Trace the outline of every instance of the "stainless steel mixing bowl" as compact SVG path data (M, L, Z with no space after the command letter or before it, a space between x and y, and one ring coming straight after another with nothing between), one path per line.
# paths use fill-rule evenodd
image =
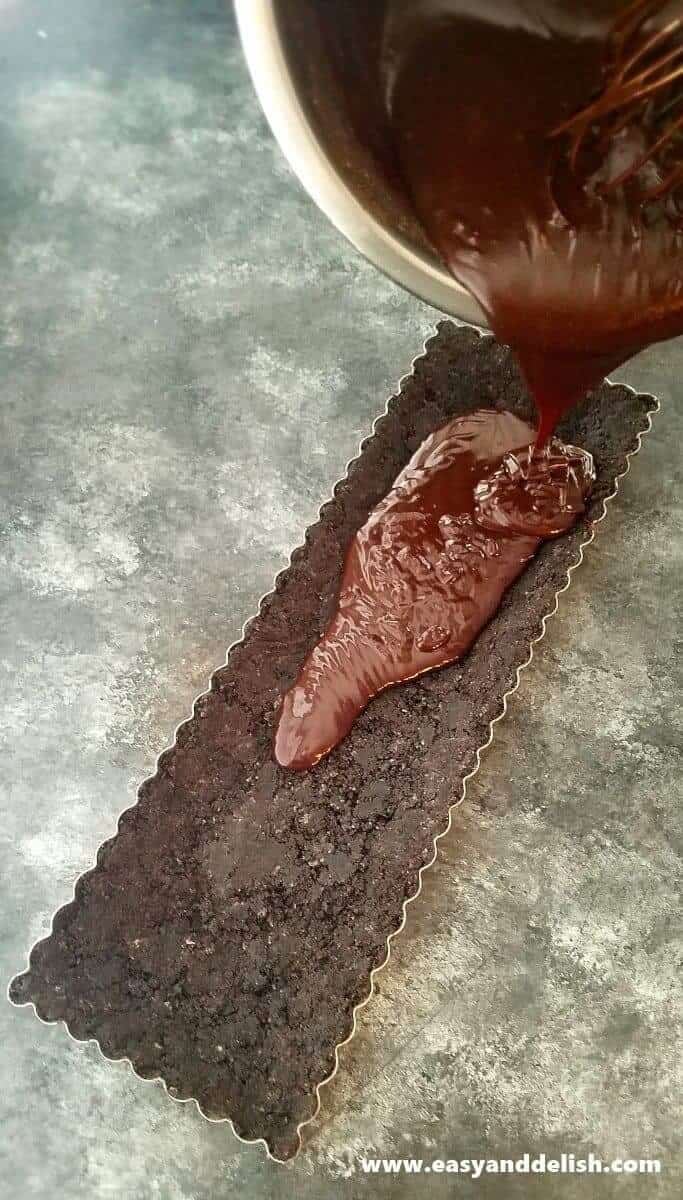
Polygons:
M317 53L309 41L311 0L234 0L243 48L260 102L273 131L292 168L322 211L368 260L402 286L443 312L465 320L485 325L484 313L468 292L453 280L425 239L416 222L408 200L390 188L346 114L344 96L336 85L333 72L326 67L324 52ZM304 51L289 22L298 18L305 23L307 44Z

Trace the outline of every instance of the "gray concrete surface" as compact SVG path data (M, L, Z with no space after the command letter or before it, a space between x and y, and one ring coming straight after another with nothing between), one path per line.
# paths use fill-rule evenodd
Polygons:
M428 332L435 316L359 261L302 194L271 141L250 90L229 15L218 0L0 0L1 470L2 814L0 846L2 980L16 972L125 806L305 528ZM0 1195L48 1200L219 1200L224 1197L480 1196L493 1199L679 1196L676 965L678 918L675 802L680 798L676 586L680 579L681 343L656 348L620 373L626 381L660 393L664 408L518 694L435 866L325 1101L307 1152L290 1168L280 1168L165 1094L32 1016L0 1003ZM492 1158L525 1150L662 1158L661 1178L413 1178L363 1177L359 1154Z

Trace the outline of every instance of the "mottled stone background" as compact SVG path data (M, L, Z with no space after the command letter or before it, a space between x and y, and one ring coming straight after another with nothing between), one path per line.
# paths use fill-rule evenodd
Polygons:
M2 978L16 972L127 803L322 502L431 327L435 315L379 276L345 245L301 192L271 140L249 86L230 16L218 0L0 0L1 469L2 815L0 846ZM621 372L621 378L662 395L663 411L523 684L446 843L335 1083L328 1089L309 1151L284 1169L151 1086L24 1012L1 1005L0 1194L44 1200L216 1200L225 1197L481 1196L490 1199L679 1196L675 962L678 921L675 804L679 787L675 588L680 579L680 385L682 344L656 348ZM663 1157L661 1180L564 1178L470 1181L441 1177L368 1180L358 1173L357 1154L490 1157L524 1150Z

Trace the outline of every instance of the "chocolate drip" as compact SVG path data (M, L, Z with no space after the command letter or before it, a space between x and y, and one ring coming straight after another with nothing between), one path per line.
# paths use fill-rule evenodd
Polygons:
M529 446L534 429L511 413L483 410L455 419L426 440L355 537L347 554L336 613L324 636L308 657L293 687L285 697L275 740L275 756L281 765L301 769L311 766L344 737L368 701L383 689L460 658L497 609L503 594L545 539L567 530L582 512L593 478L592 458L587 453L553 442L545 454L533 456Z

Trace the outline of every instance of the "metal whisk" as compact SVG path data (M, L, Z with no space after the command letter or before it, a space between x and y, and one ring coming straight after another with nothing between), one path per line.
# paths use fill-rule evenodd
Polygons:
M683 0L679 2L680 11L663 25L653 28L653 20L671 7L670 0L633 0L615 21L610 33L603 91L594 101L555 130L554 135L568 134L570 138L570 161L573 170L577 170L581 153L589 146L599 154L605 152L615 137L628 126L638 123L650 139L646 149L618 175L600 184L599 191L605 196L632 180L649 162L659 167L660 179L642 191L640 198L643 205L672 196L683 184Z

